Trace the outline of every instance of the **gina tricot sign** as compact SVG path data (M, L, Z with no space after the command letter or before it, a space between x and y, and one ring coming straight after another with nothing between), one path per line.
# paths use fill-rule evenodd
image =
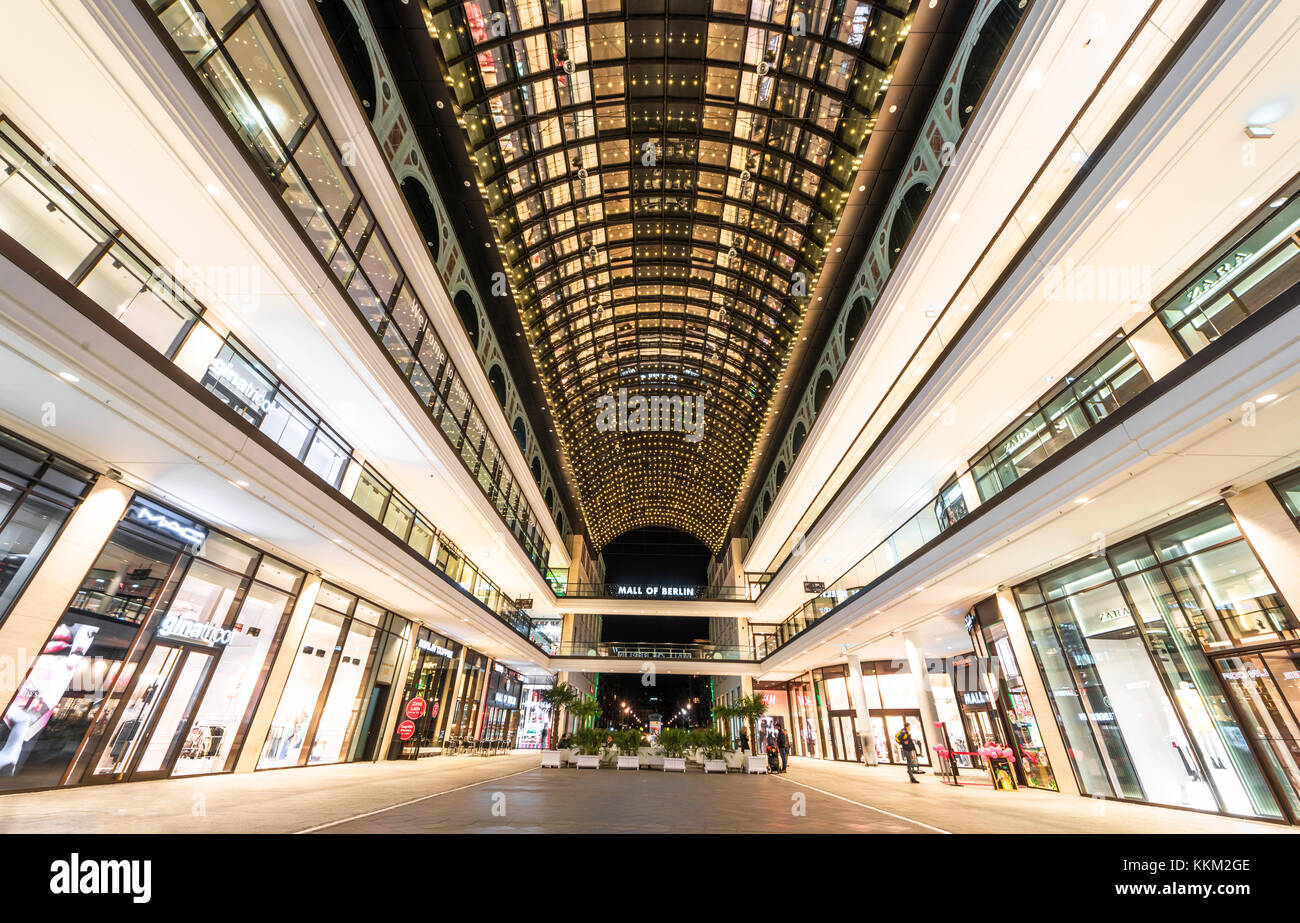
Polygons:
M196 545L206 541L207 530L193 521L162 510L149 504L141 499L136 499L128 510L126 519L145 525L154 530Z
M234 631L221 626L197 621L187 617L167 615L156 632L160 635L165 635L220 646L230 644Z
M264 415L268 414L276 408L276 404L268 395L267 391L239 373L237 369L224 359L217 357L212 360L208 368L209 374L221 381L247 401L250 406Z

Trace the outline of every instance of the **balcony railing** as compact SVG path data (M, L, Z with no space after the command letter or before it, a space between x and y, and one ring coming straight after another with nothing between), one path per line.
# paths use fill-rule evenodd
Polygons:
M540 574L545 574L550 548L536 516L454 363L364 197L258 3L222 5L223 22L213 22L190 0L153 0L152 6L163 31L219 115L225 119L267 181L268 191L279 196L286 210L354 310L461 461Z
M651 660L677 660L757 662L754 650L751 646L719 645L707 643L671 643L626 641L620 642L593 641L589 642L566 642L559 645L552 657L582 657L646 661Z
M1148 324L1172 323L1155 313L1080 372L1066 377L1065 386L1024 414L1025 421L1006 431L957 478L974 480L982 506L995 499L1031 471L1094 428L1148 389L1153 381L1135 362L1136 354L1130 345L1147 333ZM926 505L886 537L820 595L804 602L775 630L779 647L818 623L886 573L900 566L934 539L970 515L966 503L952 481ZM1287 255L1259 263L1256 272L1241 276L1249 286L1275 293L1274 300L1234 319L1233 327L1267 308L1280 309L1296 297L1300 284L1300 261ZM1199 353L1226 333L1231 327L1209 333L1205 324L1200 342L1185 336L1183 342L1190 354ZM1239 280L1232 288L1243 287Z
M209 324L204 303L166 269L63 171L40 154L40 148L0 113L0 215L0 231L18 234L17 243L173 363L198 330L212 345L214 355L199 383L241 418L244 424L275 442L333 491L380 524L522 637L548 653L534 621L514 605L513 601L419 511L367 466L351 496L341 492L344 472L354 452L307 403L296 396L249 350L230 336L224 338Z

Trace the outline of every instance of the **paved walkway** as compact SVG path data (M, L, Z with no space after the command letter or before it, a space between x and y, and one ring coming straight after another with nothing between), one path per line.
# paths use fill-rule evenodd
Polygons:
M1197 813L1033 791L1008 793L973 787L954 789L927 775L921 785L909 785L901 768L792 759L788 774L770 777L689 773L541 770L536 752L486 758L438 757L419 761L345 765L80 788L0 796L0 833L424 833L428 832L863 833L1063 833L1288 833L1292 828Z

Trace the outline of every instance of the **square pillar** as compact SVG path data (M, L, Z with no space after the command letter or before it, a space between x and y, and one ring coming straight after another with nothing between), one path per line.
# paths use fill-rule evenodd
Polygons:
M864 678L859 655L849 653L847 660L851 681L849 685L850 698L853 703L859 730L858 734L863 746L864 762L872 767L879 763L875 745L874 730L870 717Z
M1243 534L1266 570L1273 583L1294 613L1300 614L1300 531L1268 483L1261 483L1240 492L1237 496L1228 499L1227 504Z

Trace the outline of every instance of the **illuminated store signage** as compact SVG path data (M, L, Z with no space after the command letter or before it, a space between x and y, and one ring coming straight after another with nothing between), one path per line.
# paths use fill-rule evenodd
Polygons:
M422 650L436 655L442 657L450 659L454 656L453 651L422 638L417 641L418 647Z
M162 510L151 505L141 499L136 499L128 510L127 519L191 544L200 544L206 539L207 530L193 521Z
M651 586L629 585L616 585L615 592L616 596L644 597L681 598L692 599L696 596L696 588L687 586Z
M508 695L498 692L494 694L494 700L496 705L508 708L513 708L518 706L518 697Z
M212 360L208 368L209 373L243 398L253 408L265 415L275 409L276 403L268 395L267 391L255 382L245 378L233 365L218 356Z
M963 703L970 706L980 706L989 704L989 699L987 694L982 691L970 691L962 693Z
M1131 617L1131 613L1127 605L1101 612L1098 618L1098 622L1108 622Z
M163 620L156 634L221 646L228 645L233 636L233 630L224 628L219 625L200 622L190 618L173 615L168 615Z

